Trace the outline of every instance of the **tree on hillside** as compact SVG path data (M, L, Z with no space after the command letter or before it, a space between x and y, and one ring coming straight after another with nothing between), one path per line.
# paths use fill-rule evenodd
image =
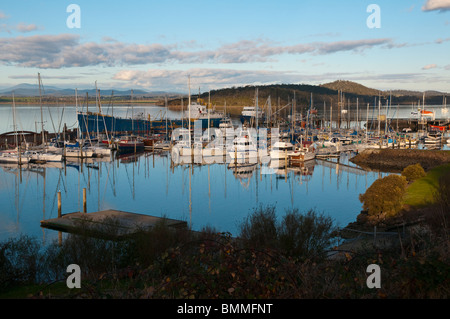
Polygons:
M421 165L417 163L417 164L406 166L408 167L404 168L401 174L401 175L405 177L408 182L411 182L422 177L426 176L426 174L424 170Z
M377 180L370 186L364 194L360 194L359 198L363 205L363 209L368 211L369 219L376 223L381 221L385 218L394 216L399 212L402 207L402 199L406 190L407 182L406 177L392 174Z

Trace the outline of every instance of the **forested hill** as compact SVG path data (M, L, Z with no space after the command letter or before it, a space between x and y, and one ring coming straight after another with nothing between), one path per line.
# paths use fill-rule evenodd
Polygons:
M422 102L423 92L409 91L382 91L366 87L360 84L349 81L337 81L320 85L296 84L279 84L255 86L234 87L208 91L200 94L201 102L207 102L210 97L211 104L219 106L236 106L255 105L256 95L256 89L258 89L257 97L259 106L263 106L270 101L272 106L283 106L295 100L296 105L300 107L308 107L312 104L317 108L323 106L325 101L329 107L330 103L337 105L338 97L340 96L339 91L343 91L341 95L345 100L346 105L349 101L352 105L356 105L356 99L361 105L372 104L381 96L384 104L387 99L391 99L392 105L401 104L411 105L412 103L417 104ZM443 97L445 93L431 91L425 93L426 99L426 104L430 104L439 105L443 103ZM179 100L172 100L170 104L179 104ZM192 98L195 102L199 95L193 95ZM187 106L187 100L183 102Z

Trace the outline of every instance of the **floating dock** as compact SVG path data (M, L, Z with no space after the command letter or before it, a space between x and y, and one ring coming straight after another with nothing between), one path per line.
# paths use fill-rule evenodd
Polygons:
M164 225L173 228L187 228L187 222L183 221L166 218L120 211L116 210L105 210L103 211L89 213L77 212L65 214L58 218L50 219L41 221L41 227L71 233L83 233L98 237L112 238L117 239L124 238L139 232L149 230L157 225Z

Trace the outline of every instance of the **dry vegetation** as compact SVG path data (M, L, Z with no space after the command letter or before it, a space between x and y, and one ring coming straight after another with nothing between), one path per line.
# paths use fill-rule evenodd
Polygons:
M208 229L194 233L184 230L174 230L162 225L124 241L112 241L80 235L71 235L61 245L55 244L41 250L34 238L20 237L0 244L0 298L82 298L97 299L104 298L127 299L147 298L154 299L249 299L292 299L305 298L312 299L385 298L441 298L446 299L450 297L450 264L448 228L448 212L444 217L442 213L448 203L448 184L442 186L441 210L435 210L434 218L429 218L418 228L410 228L404 233L399 231L400 244L380 247L368 241L357 250L349 250L343 246L334 247L333 236L339 232L329 218L312 211L301 213L296 210L288 212L280 220L276 216L274 207L259 207L242 223L240 236L234 238L227 234ZM78 263L82 270L82 289L69 290L65 285L67 264ZM368 289L366 267L374 263L380 265L382 272L382 287L378 289ZM330 259L329 252L339 253ZM448 178L443 183L450 182Z

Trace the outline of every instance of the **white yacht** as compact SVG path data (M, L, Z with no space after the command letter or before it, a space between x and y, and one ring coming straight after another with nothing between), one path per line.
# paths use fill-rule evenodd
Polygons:
M31 151L27 151L27 153L31 162L60 162L64 159L61 153L55 153L43 151L35 150L29 150Z
M247 131L243 131L239 136L234 139L232 145L228 146L228 154L232 161L236 161L257 160L258 155L258 151L256 143Z
M264 115L264 114L263 110L260 109L259 108L257 113L256 108L255 106L245 106L242 111L241 116L241 122L243 123L248 122L249 124L252 119L255 120L255 119L258 114L258 119L262 119Z
M293 143L282 141L278 141L274 143L274 144L271 148L270 152L270 156L271 160L280 160L284 159L295 152L295 147Z
M440 132L437 132L433 133L429 133L425 136L424 141L425 144L438 144L442 143L443 139L442 133Z
M16 151L10 150L12 151L1 151L0 154L0 163L20 164L27 164L29 161L29 156L25 153L20 153L20 154Z

